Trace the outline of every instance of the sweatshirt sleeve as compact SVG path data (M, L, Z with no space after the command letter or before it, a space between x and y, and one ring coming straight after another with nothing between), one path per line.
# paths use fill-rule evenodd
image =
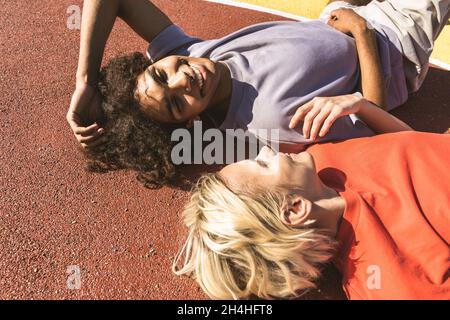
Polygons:
M202 40L188 35L178 26L173 24L165 29L160 33L156 36L149 46L147 50L147 54L149 58L152 62L155 62L166 56L173 54L183 55L187 55L186 48L194 43L201 42Z

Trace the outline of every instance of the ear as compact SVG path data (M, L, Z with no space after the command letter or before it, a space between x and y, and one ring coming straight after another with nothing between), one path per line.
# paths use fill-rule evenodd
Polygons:
M311 201L300 196L296 196L290 199L289 199L288 203L282 211L281 214L281 219L286 225L295 227L301 225L309 219L311 215L311 211L313 206Z
M189 129L193 128L194 127L194 123L197 121L201 121L201 118L198 116L197 116L193 118L188 120L186 123L186 128Z

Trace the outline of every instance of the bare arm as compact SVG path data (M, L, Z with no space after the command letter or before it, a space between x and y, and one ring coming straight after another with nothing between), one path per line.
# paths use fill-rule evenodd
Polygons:
M324 137L329 131L336 120L344 116L355 114L369 126L372 130L378 134L403 131L411 131L413 129L403 122L386 111L376 106L366 99L356 95L343 95L345 96L327 97L320 97L316 98L299 108L290 123L290 128L294 128L298 122L304 119L303 134L305 138L314 140L319 137ZM313 117L307 117L308 114L317 115Z
M150 43L163 30L173 24L167 15L161 11L161 10L148 0L122 0L119 10L119 17L125 21L140 37Z
M118 13L120 0L109 0L105 1L99 0L84 0L80 45L80 49L77 76L77 82L83 82L95 86L97 82L98 71L99 71L106 43L115 22Z
M342 9L334 11L331 15L330 25L340 31L351 35L355 38L361 73L362 92L364 97L381 108L386 110L386 90L382 67L379 55L375 31L368 28L366 20L350 9Z
M385 83L378 51L375 32L366 28L364 28L354 33L354 35L356 42L361 72L362 92L365 98L381 108L385 110L387 106L386 91Z
M314 140L319 137L324 137L338 118L352 114L356 114L370 127L377 133L383 133L412 130L409 126L384 110L386 106L386 92L376 40L375 32L367 28L366 21L350 9L340 9L333 12L329 24L333 27L342 32L353 35L355 39L360 63L363 94L365 98L349 95L334 97L318 97L299 108L290 123L290 128L295 128L300 121L304 120L303 127L303 135L307 138Z
M81 32L80 51L77 75L77 81L82 81L91 85L96 85L97 78L103 56L106 43L109 37L117 17L121 17L134 31L147 41L150 42L164 29L172 24L169 18L154 5L147 0L84 0L83 16Z
M360 102L360 106L359 110L356 114L371 128L378 134L405 131L413 131L413 129L405 123L399 119L392 115L386 111L379 108L366 99L362 99Z
M102 118L101 98L96 88L98 79L98 75L101 65L106 44L117 17L121 17L133 30L150 43L162 30L172 24L169 18L148 0L85 0L84 3L78 66L76 77L76 86L66 118L79 143L85 148L94 147L102 142L101 138L104 132L99 123Z

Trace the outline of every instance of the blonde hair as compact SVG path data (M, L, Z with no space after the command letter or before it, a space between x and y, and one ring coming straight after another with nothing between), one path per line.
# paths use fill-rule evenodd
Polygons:
M188 229L188 236L185 244L175 259L172 270L178 275L188 275L195 279L208 296L214 299L236 299L249 298L253 295L263 298L284 298L299 295L309 289L315 287L314 282L320 275L320 266L332 257L334 245L333 239L306 225L301 228L293 228L283 223L279 216L286 204L286 197L277 192L266 192L255 194L233 192L218 174L203 176L198 182L190 200L183 213L184 221ZM178 267L183 255L184 259L182 266Z

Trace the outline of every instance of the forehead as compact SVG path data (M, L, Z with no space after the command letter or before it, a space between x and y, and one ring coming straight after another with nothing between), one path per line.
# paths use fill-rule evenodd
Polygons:
M156 66L161 65L167 63L176 63L177 60L181 58L189 58L185 56L171 55L170 55L168 56L162 57L161 59L154 61L153 65Z
M240 190L248 189L251 186L258 187L262 176L264 176L262 172L260 167L254 161L250 160L245 160L240 162L228 165L219 172L221 176L227 183L231 189Z
M254 169L252 165L253 164L251 160L246 160L230 164L224 167L220 172L221 175L226 176L230 176L241 173L245 170L246 172L247 170L249 174L252 174L252 171L254 171Z
M164 94L164 90L157 85L151 77L149 73L149 69L146 69L142 74L138 76L136 89L135 96L140 106L142 111L147 115L151 117L161 121L168 120L168 113L165 107L164 100L165 96Z

